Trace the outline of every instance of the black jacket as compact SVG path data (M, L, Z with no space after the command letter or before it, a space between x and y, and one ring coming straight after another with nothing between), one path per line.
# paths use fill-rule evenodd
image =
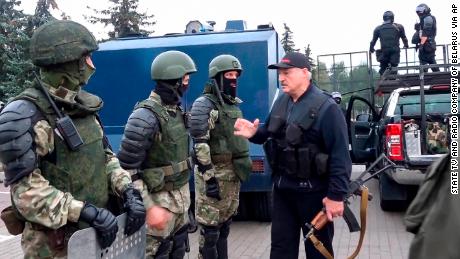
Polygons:
M351 168L352 164L348 148L348 136L345 119L340 108L331 97L321 107L318 113L318 117L309 130L305 133L308 143L316 144L329 155L329 174L325 177L320 177L313 174L308 181L295 177L291 177L284 175L273 175L273 181L276 188L287 189L304 192L319 191L327 189L327 198L338 201L343 199L348 190L348 186L351 173ZM262 144L271 136L267 129L270 122L268 118L265 123L259 127L255 135L249 139L252 143ZM300 98L309 98L312 92L320 92L321 90L312 83L307 90ZM291 98L287 106L297 105L299 102L294 103ZM290 117L288 111L287 117Z

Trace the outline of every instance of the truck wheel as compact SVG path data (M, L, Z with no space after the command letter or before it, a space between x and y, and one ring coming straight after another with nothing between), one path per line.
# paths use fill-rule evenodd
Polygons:
M255 219L262 222L270 222L272 217L272 192L270 191L268 192L263 192L253 193L253 208L256 208L255 215Z
M251 211L247 208L250 204L250 193L240 193L239 198L239 204L237 214L232 218L236 221L246 221L251 219L250 212Z
M379 178L380 207L384 211L402 211L406 209L407 205L407 192L404 186L400 185L392 180L386 173L382 173Z

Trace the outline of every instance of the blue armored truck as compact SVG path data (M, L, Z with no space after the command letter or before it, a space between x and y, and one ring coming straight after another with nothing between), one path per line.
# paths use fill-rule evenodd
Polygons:
M184 52L193 58L199 71L192 75L190 87L183 98L182 103L185 110L189 110L194 100L202 93L204 85L208 78L208 64L215 57L222 54L229 54L235 56L241 61L244 71L239 79L238 88L238 95L243 101L241 107L244 117L252 121L256 118L264 120L267 116L278 90L278 83L276 71L267 69L267 64L276 63L284 53L276 31L270 26L260 26L255 30L246 30L244 21L227 22L227 30L219 32L198 30L188 30L182 34L174 34L157 37L136 37L122 38L101 43L98 50L93 55L93 61L98 70L86 88L104 99L104 106L100 114L104 124L105 132L115 152L118 151L125 124L136 103L146 98L154 87L154 83L150 77L150 69L152 60L160 53L170 50L176 50ZM251 178L243 184L239 212L240 219L271 220L271 211L270 207L271 197L271 173L265 160L262 146L250 144L250 153L253 163Z

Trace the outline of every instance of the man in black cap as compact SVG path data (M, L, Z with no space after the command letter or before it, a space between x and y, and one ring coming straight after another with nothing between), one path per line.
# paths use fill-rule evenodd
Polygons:
M351 173L351 161L348 150L348 138L345 119L339 107L329 95L321 91L311 80L310 65L307 58L303 54L292 52L286 54L279 63L268 66L269 69L277 69L283 92L276 101L264 125L259 126L258 118L253 122L243 119L237 119L235 126L235 135L244 137L257 144L264 144L267 159L272 169L273 189L273 203L271 237L271 258L298 258L300 229L306 234L308 230L304 223L310 223L317 213L324 208L330 222L336 217L342 216L344 207L343 201L348 189L349 178ZM332 254L333 223L331 222L315 234L328 250ZM307 241L305 247L307 258L324 258L322 254L313 246L311 242Z

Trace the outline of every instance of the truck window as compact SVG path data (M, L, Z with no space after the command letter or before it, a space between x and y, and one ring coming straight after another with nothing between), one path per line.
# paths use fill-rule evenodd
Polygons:
M433 114L443 114L450 113L450 93L429 93L425 92L425 109L426 113ZM420 103L420 94L413 94L403 95L403 94L399 96L398 100L394 114L406 116L414 116L421 115L420 112L421 108Z

